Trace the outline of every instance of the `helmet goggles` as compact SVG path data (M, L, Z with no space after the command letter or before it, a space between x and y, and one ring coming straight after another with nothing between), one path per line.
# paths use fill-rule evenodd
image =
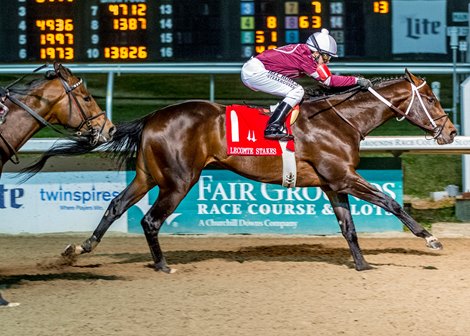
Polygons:
M321 32L314 33L307 39L306 43L312 51L318 51L321 55L322 59L327 62L333 57L337 57L337 46L336 42L333 37L329 36L329 31L326 29L322 29Z
M326 53L320 53L320 55L324 63L329 63L329 62L331 59L331 55L330 55Z

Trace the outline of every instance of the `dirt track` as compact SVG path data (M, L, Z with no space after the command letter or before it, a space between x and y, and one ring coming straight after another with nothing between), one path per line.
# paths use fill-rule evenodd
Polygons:
M179 270L170 276L147 268L151 259L143 236L107 236L94 254L82 256L74 266L61 265L59 254L67 242L82 242L87 235L81 235L1 236L0 283L8 286L4 293L9 300L22 302L19 307L0 309L0 334L5 335L180 335L268 336L277 335L468 335L470 326L470 239L442 239L445 249L440 252L433 252L425 248L423 240L416 238L362 238L361 243L367 260L378 269L359 273L353 269L345 241L341 238L163 237L162 242L169 263Z

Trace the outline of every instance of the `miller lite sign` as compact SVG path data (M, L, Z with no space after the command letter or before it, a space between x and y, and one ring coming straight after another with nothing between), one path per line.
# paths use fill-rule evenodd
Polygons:
M430 53L447 54L446 33L446 0L419 0L415 1L409 0L394 0L392 3L393 8L392 35L392 51L394 54L413 53Z

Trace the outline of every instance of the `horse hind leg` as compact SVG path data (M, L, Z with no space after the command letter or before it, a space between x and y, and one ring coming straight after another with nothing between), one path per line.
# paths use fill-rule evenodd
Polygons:
M99 224L91 236L82 243L78 245L74 244L69 244L62 253L62 256L73 259L76 256L85 253L92 252L97 246L106 232L115 221L121 217L123 213L127 211L130 207L138 202L149 190L155 186L155 183L149 181L144 174L138 174L130 184L117 196L111 201Z
M164 222L175 210L181 201L187 194L195 183L194 181L188 185L179 185L178 187L166 188L160 188L159 194L156 201L145 215L141 221L141 223L151 254L154 262L154 266L157 271L162 271L166 273L173 273L177 270L171 268L168 266L160 245L158 237L159 232Z
M349 199L347 194L339 194L330 190L324 190L329 199L338 222L343 236L346 240L349 246L350 252L355 264L355 269L358 271L368 270L373 268L366 261L363 256L361 249L360 249L357 235L350 209Z

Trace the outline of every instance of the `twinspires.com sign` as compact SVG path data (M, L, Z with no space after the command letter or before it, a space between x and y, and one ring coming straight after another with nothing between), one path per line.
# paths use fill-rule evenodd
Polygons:
M275 185L270 185L249 180L226 170L204 170L199 181L164 224L160 233L185 234L235 233L248 234L264 233L275 234L334 234L340 231L333 211L324 193L318 188L298 188L288 189ZM135 172L108 172L73 172L39 173L24 184L20 184L16 174L3 173L0 185L0 233L38 233L80 231L93 231L113 198L121 192L134 176ZM374 232L402 230L402 224L393 216L372 204L350 197L351 209L358 231ZM392 170L361 170L360 174L382 191L401 203L403 191L401 169ZM155 188L116 222L112 226L110 230L135 233L141 232L140 221L144 213L148 211L158 195L158 188Z
M112 198L119 194L126 184L125 174L116 172L49 172L45 173L38 173L22 185L16 173L3 173L0 182L0 233L45 233L79 231L93 231L97 225ZM127 221L122 218L113 225L112 230L127 232Z

